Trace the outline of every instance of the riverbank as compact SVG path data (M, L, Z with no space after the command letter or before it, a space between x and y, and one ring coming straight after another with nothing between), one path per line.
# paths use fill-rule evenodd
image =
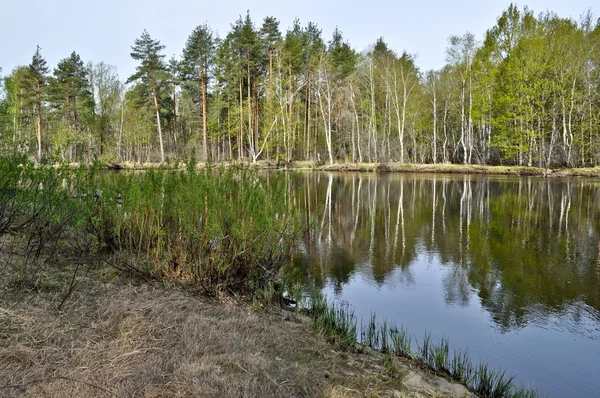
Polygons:
M76 396L159 397L187 396L202 397L277 397L281 396L368 397L464 397L473 396L465 387L434 374L413 361L397 358L393 367L377 352L361 353L344 349L315 333L306 318L274 307L258 309L242 301L224 297L212 299L196 294L195 290L175 284L141 281L129 278L111 268L95 268L78 277L77 287L61 308L57 310L68 288L72 267L64 267L35 291L19 289L5 270L0 276L0 379L3 397L72 397ZM5 263L2 270L10 269Z
M206 390L213 395L286 396L323 396L458 395L428 382L413 384L432 372L462 381L480 396L536 396L512 385L512 379L483 365L474 364L463 354L450 356L447 340L433 341L428 333L414 354L407 332L372 321L359 336L356 322L347 306L340 309L312 295L307 319L272 306L278 295L282 267L290 262L304 227L303 212L280 198L295 198L285 175L274 175L258 185L256 172L234 168L195 173L192 163L182 172L159 170L146 173L101 173L64 167L39 167L21 158L0 158L1 181L0 201L8 211L0 212L0 365L1 389L18 395L44 384L61 384L54 396L93 394L67 390L72 383L110 396L202 396ZM244 379L239 377L239 367L254 378ZM366 347L382 349L363 357ZM236 309L223 312L220 301ZM148 386L159 386L158 392L145 392ZM302 328L292 333L289 321ZM230 378L247 382L231 385Z
M257 163L245 162L212 163L213 166L224 166L241 165L260 170L287 170L310 171L359 172L387 172L410 173L469 174L504 175L550 177L600 177L600 167L590 168L546 168L522 166L502 166L472 165L441 163L435 164L387 163L347 163L339 162L332 165L322 165L312 161L301 161L285 163L280 163L269 161L258 161ZM160 167L176 169L183 168L184 164L180 162L163 164L155 163L117 163L106 164L105 168L113 170L142 170L155 169ZM206 163L199 163L197 167L202 168L206 167Z

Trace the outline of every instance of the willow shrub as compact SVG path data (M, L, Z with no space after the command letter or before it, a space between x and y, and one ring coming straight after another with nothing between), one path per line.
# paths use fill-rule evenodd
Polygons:
M225 168L197 171L192 167L185 171L152 170L142 173L124 173L102 176L98 180L102 196L91 224L100 242L112 249L121 250L146 259L150 270L164 276L169 275L193 280L211 292L222 290L246 293L265 287L277 277L280 269L290 261L300 224L298 216L290 200L290 188L282 175L259 178L257 173L243 168Z
M37 167L25 157L18 156L0 157L0 248L7 243L6 237L10 236L9 241L17 246L22 255L18 260L20 271L19 280L26 285L39 284L41 274L47 272L56 254L70 250L90 250L90 236L82 232L89 217L90 201L94 199L78 191L83 188L78 182L86 172L64 166L54 167Z

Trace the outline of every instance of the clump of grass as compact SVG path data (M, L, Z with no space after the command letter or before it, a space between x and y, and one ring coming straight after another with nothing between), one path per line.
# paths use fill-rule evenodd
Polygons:
M373 312L366 326L361 322L361 343L371 348L379 348L380 334L377 325L376 316Z
M453 378L465 384L470 384L473 376L472 372L473 368L471 361L466 351L462 352L458 351L454 351L453 359L450 362L449 371Z
M478 366L474 378L473 390L480 395L486 397L499 398L508 396L513 388L513 384L512 382L514 377L506 377L505 372L499 372L489 369L488 365L483 363Z
M449 372L450 365L449 356L449 344L448 340L442 337L439 344L434 344L430 346L429 363L430 366L438 371L443 372Z
M337 338L342 345L349 346L355 344L357 337L357 333L356 318L353 312L349 310L347 305L337 305L334 303L329 304L323 296L317 295L311 299L309 313L312 316L314 328L329 337Z
M430 357L431 349L430 351L431 343L431 335L430 333L426 331L424 337L422 345L419 349L419 354L420 354L419 358L427 364L431 363L430 362Z
M535 390L531 388L523 386L519 386L519 387L515 389L512 393L512 397L515 398L536 398L539 396Z
M411 359L415 358L411 348L411 344L412 338L402 324L401 329L397 329L391 332L392 346L394 348L395 354L399 356L404 357Z
M379 328L379 334L381 342L380 347L380 351L381 349L382 353L387 353L395 350L391 350L390 341L390 336L389 329L387 325L387 322L384 321L382 325Z

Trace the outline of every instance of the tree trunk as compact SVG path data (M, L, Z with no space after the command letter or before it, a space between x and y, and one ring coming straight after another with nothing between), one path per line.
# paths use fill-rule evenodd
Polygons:
M162 131L161 127L159 110L157 98L157 95L156 88L154 80L152 83L153 91L153 96L156 114L157 124L157 128L159 137L160 151L161 159L161 163L165 163L165 158L163 142Z
M436 164L437 162L437 96L436 92L435 81L432 88L433 90L433 163Z
M38 152L38 159L41 163L42 151L42 144L41 121L41 87L39 81L37 84L38 91L37 94L37 130Z
M177 110L176 93L174 89L173 91L173 105L174 109L173 128L173 137L175 146L177 146Z
M206 83L206 79L204 71L201 79L202 93L202 118L203 126L202 124L203 132L203 160L206 161L208 160L207 139L207 102Z
M306 128L305 126L306 136L306 159L310 159L310 92L311 86L310 75L307 80L306 99L306 115L305 120Z
M467 149L465 137L465 84L465 80L463 79L461 91L461 131L460 142L462 146L463 150L463 163L467 165Z
M252 107L251 86L250 63L250 52L248 48L247 53L247 89L248 111L248 136L250 140L250 146L251 146L250 150L253 157L256 152L256 146L254 140L254 131L252 123Z
M357 147L359 158L359 162L362 163L363 159L361 147L360 132L360 123L356 106L355 96L352 84L350 87L351 93L351 99L356 123L357 143Z
M244 154L243 153L243 97L243 93L242 89L243 83L242 77L240 77L239 88L239 96L240 104L239 108L240 112L240 129L237 141L238 141L238 160L242 160Z

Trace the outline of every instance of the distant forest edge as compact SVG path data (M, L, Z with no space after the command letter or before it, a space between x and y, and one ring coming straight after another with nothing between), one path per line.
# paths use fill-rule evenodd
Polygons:
M314 22L303 25L298 19L283 33L276 18L267 16L259 27L248 13L233 23L227 35L220 39L207 24L198 26L191 33L180 56L166 61L165 47L145 30L132 46L131 57L139 63L135 73L123 82L112 65L85 63L76 52L61 60L51 72L38 46L30 65L17 67L2 79L0 90L0 154L23 152L42 162L90 162L98 159L107 162L163 162L195 154L198 159L213 162L267 160L281 162L307 160L332 164L337 160L351 162L448 163L550 167L588 167L600 165L600 22L588 11L577 21L548 12L536 16L533 11L510 4L480 41L471 33L448 38L447 63L441 70L420 71L413 54L393 52L382 37L361 53L356 51L337 28L328 41Z

